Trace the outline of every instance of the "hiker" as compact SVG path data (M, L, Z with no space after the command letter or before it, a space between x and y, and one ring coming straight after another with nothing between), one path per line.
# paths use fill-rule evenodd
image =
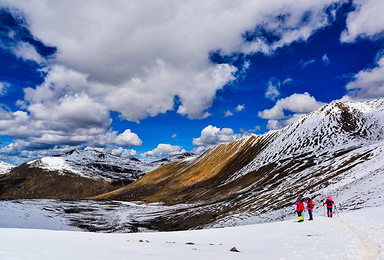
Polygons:
M331 196L328 196L325 202L324 201L324 205L328 205L326 206L327 208L327 216L332 218L333 213L332 212L333 207L334 203L334 202Z
M302 213L304 210L304 206L303 201L301 197L299 197L295 204L296 206L296 211L298 215L298 222L303 222L304 220L303 215L302 217Z
M306 203L309 216L309 219L307 220L313 220L312 209L313 211L313 209L316 204L311 198L307 198L307 199L303 201Z

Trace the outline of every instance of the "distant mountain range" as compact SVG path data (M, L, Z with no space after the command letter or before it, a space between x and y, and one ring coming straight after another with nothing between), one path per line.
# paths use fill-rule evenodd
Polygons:
M193 155L189 153L172 156L155 162L147 163L134 158L125 158L117 156L94 149L89 148L84 150L73 150L62 155L45 157L27 162L18 166L1 166L6 163L0 165L6 174L0 178L0 198L49 198L72 199L80 199L119 188L135 181L148 172L166 163Z
M292 211L292 206L298 196L312 196L321 206L321 202L327 194L334 196L340 207L352 209L368 205L379 205L384 203L384 99L367 102L333 102L311 113L294 123L280 130L257 136L252 136L217 146L208 150L194 159L174 162L163 166L147 174L132 184L108 193L93 198L99 199L156 202L162 202L169 205L190 204L194 206L181 209L172 216L160 216L150 224L161 230L186 229L226 222L230 223L233 216L246 219L253 218L268 220L281 219Z

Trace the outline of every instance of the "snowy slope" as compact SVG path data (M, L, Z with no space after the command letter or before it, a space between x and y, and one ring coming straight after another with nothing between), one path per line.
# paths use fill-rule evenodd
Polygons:
M142 162L136 159L119 157L105 152L101 152L96 149L88 148L82 151L78 150L74 150L63 155L50 157L46 157L28 162L27 164L31 167L35 168L39 168L50 171L55 171L61 174L64 174L68 172L76 174L85 177L100 179L111 181L127 180L132 181L136 180L146 173L158 167L158 165Z
M0 161L0 175L4 174L9 173L10 170L14 167L15 167L14 165L10 164Z
M146 259L272 259L384 259L384 207L374 207L359 210L341 213L333 218L315 216L314 221L295 222L291 219L287 221L227 228L190 231L173 232L117 234L91 233L71 231L56 231L29 229L0 228L0 259ZM230 252L234 246L239 252Z

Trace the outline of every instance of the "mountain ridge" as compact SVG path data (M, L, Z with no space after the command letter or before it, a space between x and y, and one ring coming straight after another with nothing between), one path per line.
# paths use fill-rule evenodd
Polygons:
M148 172L168 162L192 156L192 154L183 154L174 156L158 161L149 163L133 158L126 158L117 156L92 148L88 148L84 150L73 150L61 155L49 156L33 160L14 167L0 178L0 198L5 199L18 199L22 198L43 199L81 199L111 191L135 181Z
M209 149L193 160L176 162L162 166L147 174L137 181L127 186L92 198L101 199L155 202L160 202L170 205L189 203L196 206L179 211L174 218L161 217L152 223L166 230L174 228L189 228L214 223L238 214L243 216L264 218L268 212L275 211L284 216L298 195L308 195L317 199L329 192L343 195L351 183L361 184L361 194L369 193L367 180L376 178L381 184L384 166L380 159L384 154L384 98L373 101L365 102L333 102L309 114L303 118L280 130L257 136L253 136L219 145ZM353 202L354 195L349 195L343 199L347 208L357 207ZM369 186L377 191L373 197L381 202L378 194L384 190L378 186Z

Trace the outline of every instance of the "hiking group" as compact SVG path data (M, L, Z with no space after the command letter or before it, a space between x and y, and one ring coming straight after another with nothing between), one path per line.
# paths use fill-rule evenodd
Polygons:
M308 212L309 218L308 220L313 220L313 216L312 211L314 208L316 204L311 198L305 198L299 197L295 203L296 207L296 211L298 215L298 222L303 222L304 220L303 214L305 207L304 208L304 204L305 202L306 206ZM331 196L328 196L323 205L326 205L327 209L327 215L328 217L332 217L332 212L334 204L334 202Z

